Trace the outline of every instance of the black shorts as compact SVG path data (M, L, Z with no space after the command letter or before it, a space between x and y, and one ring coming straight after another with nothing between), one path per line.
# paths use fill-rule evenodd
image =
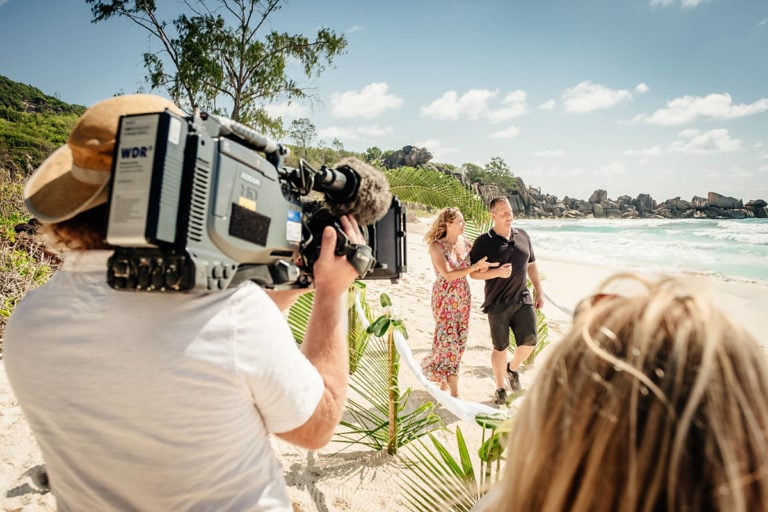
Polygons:
M493 345L496 350L502 351L507 349L509 345L509 329L513 331L517 345L535 346L537 342L537 326L535 309L532 304L516 303L509 304L492 304L487 311Z

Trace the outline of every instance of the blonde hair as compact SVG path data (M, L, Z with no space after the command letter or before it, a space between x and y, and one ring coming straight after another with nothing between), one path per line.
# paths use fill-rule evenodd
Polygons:
M428 244L445 236L447 232L447 224L453 222L461 211L455 207L445 207L439 211L429 230L424 237L424 241Z
M757 342L697 294L687 290L673 277L652 282L630 274L620 274L606 281L603 286L629 280L645 290L638 296L605 295L603 299L585 299L577 310L572 328L550 353L512 423L501 495L494 510L577 511L717 511L740 512L764 510L768 507L768 366Z

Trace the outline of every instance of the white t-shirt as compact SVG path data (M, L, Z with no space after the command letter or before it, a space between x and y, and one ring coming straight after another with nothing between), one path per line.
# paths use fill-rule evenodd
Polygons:
M324 391L323 379L296 346L284 317L262 289L249 281L235 289L206 294L115 291L106 285L107 251L68 252L63 269L41 288L30 293L16 308L6 329L3 355L9 381L40 446L60 511L109 510L184 511L291 511L281 468L272 450L267 433L287 432L302 425L313 413Z

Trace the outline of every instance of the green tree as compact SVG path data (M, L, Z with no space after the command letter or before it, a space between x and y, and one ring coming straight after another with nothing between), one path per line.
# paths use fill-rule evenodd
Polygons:
M310 98L309 92L289 76L289 63L297 63L306 78L316 78L346 49L347 39L322 26L312 38L267 30L284 0L191 0L183 2L189 12L181 14L170 23L159 17L156 0L84 0L90 5L94 23L117 17L124 17L148 32L153 40L160 43L161 51L144 53L144 66L148 73L146 79L152 89L163 89L182 107L189 110L193 107L228 116L234 120L272 132L281 128L282 120L268 116L264 106L276 100ZM222 104L229 106L229 112L224 111Z
M486 172L492 176L498 178L513 177L514 175L509 167L503 159L502 157L494 156L485 166Z
M316 127L308 118L301 118L292 121L288 132L289 136L293 139L296 145L301 152L301 156L307 160L309 156L309 148L311 144L316 137L317 133Z
M373 165L380 165L383 160L383 155L382 151L379 147L373 146L366 149L364 153L364 157L365 161Z
M480 181L482 181L486 174L485 168L473 163L464 163L461 167L469 180L474 183Z
M491 183L500 186L508 194L517 189L518 181L506 163L501 157L495 156L484 166L484 175L480 181L487 184Z
M341 157L344 150L344 146L342 142L337 138L333 138L332 143L331 141L331 146L337 153L339 157Z

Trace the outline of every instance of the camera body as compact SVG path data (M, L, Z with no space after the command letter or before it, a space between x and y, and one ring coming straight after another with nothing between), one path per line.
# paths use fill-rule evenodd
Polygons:
M346 254L364 279L389 279L395 282L405 270L405 212L396 197L382 219L362 229L370 248L350 244L333 217L317 201L308 199L313 169L302 164L299 169L282 166L282 159L288 150L249 128L230 120L204 114L185 117L165 112L129 115L120 118L113 160L107 239L116 249L108 264L107 279L112 288L151 291L207 291L224 289L249 278L268 288L292 288L308 286L311 281L312 266L319 254L320 234L325 225L336 225L338 234L336 254Z

